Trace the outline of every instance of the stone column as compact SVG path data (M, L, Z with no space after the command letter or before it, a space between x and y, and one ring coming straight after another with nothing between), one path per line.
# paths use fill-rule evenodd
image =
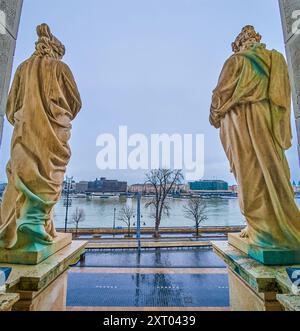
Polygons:
M281 13L287 56L290 72L290 76L292 84L293 90L293 101L296 120L297 129L298 137L298 150L300 156L300 20L300 0L279 0L279 4Z
M0 0L0 147L1 147L4 117L7 99L8 92L10 83L13 60L15 50L17 35L18 31L23 0Z

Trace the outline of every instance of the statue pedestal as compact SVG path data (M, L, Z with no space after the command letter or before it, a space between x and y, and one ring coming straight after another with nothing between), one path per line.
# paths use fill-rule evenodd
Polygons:
M273 266L277 266L281 265L285 266L290 265L300 264L300 250L294 251L290 250L268 249L262 249L253 245L249 244L248 239L244 238L241 238L239 234L228 234L228 240L229 244L241 251L250 257L265 265Z
M22 265L0 264L0 267L11 267L12 271L6 284L6 294L18 294L20 298L13 306L12 310L19 311L64 311L66 308L67 274L69 266L76 263L84 252L87 242L81 241L74 241L45 260L37 265Z
M39 243L24 245L22 249L10 249L12 250L4 249L0 249L0 263L18 264L33 265L37 265L65 247L72 243L72 234L58 233L57 237L51 245L47 246L39 244ZM19 235L21 239L22 241L22 235Z
M278 301L277 294L283 294L290 295L292 292L292 283L286 271L287 266L266 266L253 259L243 252L234 247L227 242L212 242L214 251L223 259L228 266L229 274L230 296L230 303L232 311L281 311L285 309L283 305Z

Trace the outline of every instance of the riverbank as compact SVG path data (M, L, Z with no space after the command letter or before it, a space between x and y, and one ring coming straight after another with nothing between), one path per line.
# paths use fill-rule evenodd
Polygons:
M76 232L78 236L83 236L91 235L89 236L106 235L128 235L128 228L120 228L116 229L108 228L80 228L77 230L74 228L68 228L67 231L69 233L76 234ZM238 226L218 227L219 226L211 227L199 227L199 235L210 234L225 234L239 232L245 227L239 225ZM167 227L163 227L159 229L161 235L172 234L178 235L185 234L193 234L197 231L192 227L173 227L175 228ZM154 227L145 227L141 229L141 234L154 234ZM137 234L136 228L132 228L130 232L132 236ZM59 227L58 232L64 232L64 229L60 228Z

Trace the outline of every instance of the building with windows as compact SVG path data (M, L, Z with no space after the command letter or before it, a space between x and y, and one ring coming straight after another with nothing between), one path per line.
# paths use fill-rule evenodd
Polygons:
M153 185L149 184L134 184L129 187L129 193L134 193L149 194L153 194L155 193L155 189Z
M126 193L127 191L127 182L121 182L117 180L108 180L105 178L100 178L92 182L88 182L88 187L86 192L89 193Z
M201 181L191 182L189 183L190 191L196 192L194 191L227 191L229 190L229 186L227 182L220 180L205 180Z
M84 194L88 191L88 187L89 183L88 181L81 181L77 183L76 182L75 189L75 193L80 194Z
M146 194L155 194L155 187L151 184L133 184L135 185L131 185L128 190L129 192L134 194L137 193L148 195ZM188 189L186 185L185 184L181 184L179 185L175 185L170 193L187 193L188 191Z

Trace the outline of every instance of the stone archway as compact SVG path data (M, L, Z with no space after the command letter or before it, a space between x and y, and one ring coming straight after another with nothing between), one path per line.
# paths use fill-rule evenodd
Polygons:
M0 0L0 11L3 12L6 18L4 23L0 21L0 27L4 28L6 33L2 35L0 29L0 147L1 148L3 125L6 102L11 76L14 54L18 30L22 8L23 0ZM300 154L300 32L300 23L298 27L298 32L293 29L294 23L299 18L293 18L293 14L300 10L300 0L279 0L279 4L281 12L287 56L289 64L291 80L293 87L293 96L296 121L298 136L298 144L299 156Z

